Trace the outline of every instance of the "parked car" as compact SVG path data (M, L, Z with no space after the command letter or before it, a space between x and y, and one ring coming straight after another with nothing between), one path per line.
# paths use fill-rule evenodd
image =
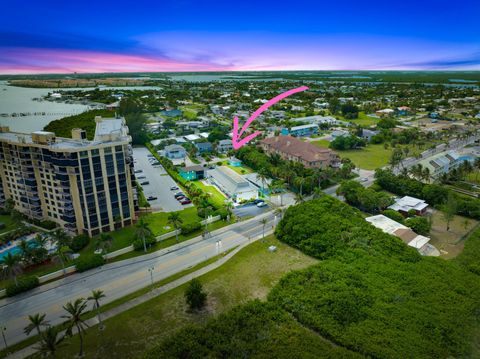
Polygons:
M133 172L135 173L141 173L144 171L140 169L138 169Z
M146 198L148 199L146 200L150 201L157 200L157 197L155 196L150 196Z
M262 201L262 202L257 203L257 207L262 208L262 207L266 207L267 205L267 203L266 203Z
M146 179L146 176L142 175L143 176L138 176L137 179Z
M179 202L183 205L190 204L191 202L191 200L185 197L184 199Z
M181 197L185 197L185 194L181 192L179 192L175 194L174 197L176 198Z
M139 184L143 185L149 185L149 181L144 181Z
M183 194L182 196L176 197L177 200L180 201L186 198Z
M174 191L172 190L177 190L180 188L176 186L171 186L173 187L170 187L170 190Z
M260 199L256 199L252 202L255 204L258 204L264 202L264 200Z

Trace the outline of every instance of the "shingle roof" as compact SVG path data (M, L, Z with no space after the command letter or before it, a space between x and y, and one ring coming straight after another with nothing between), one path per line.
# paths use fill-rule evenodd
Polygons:
M298 157L306 161L311 162L324 160L328 160L332 153L335 153L328 149L320 148L307 142L304 142L295 138L291 136L279 136L267 138L261 141L261 143L268 145L274 149L292 156Z

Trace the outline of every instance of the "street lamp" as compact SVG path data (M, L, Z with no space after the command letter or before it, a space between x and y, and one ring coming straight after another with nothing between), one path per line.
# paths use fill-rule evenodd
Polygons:
M2 325L0 329L1 329L3 339L5 347L5 349L6 351L8 347L5 335L5 332L7 328L6 327Z
M149 266L148 271L150 274L151 281L152 291L153 289L153 284L154 286L153 277L153 272L155 268L154 267L153 265L152 267L150 267Z

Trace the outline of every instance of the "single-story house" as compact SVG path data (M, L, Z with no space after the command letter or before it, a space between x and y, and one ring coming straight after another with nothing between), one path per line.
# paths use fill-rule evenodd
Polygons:
M167 146L166 146L164 150L165 156L166 157L170 159L174 159L185 158L187 155L185 148L179 145L175 144Z
M395 112L395 110L386 108L388 109L384 109L376 111L375 114L379 117L386 117L393 116Z
M204 153L208 153L213 151L213 147L211 143L209 142L198 142L200 143L195 143L195 146L200 154Z
M233 149L232 139L226 139L224 140L220 140L217 145L217 151L222 153L227 152Z
M252 186L249 182L230 168L226 166L220 166L207 172L208 179L220 189L227 197L232 198L236 203L258 198L258 192L256 188Z
M408 196L405 196L396 200L396 202L387 208L400 212L403 216L408 216L410 210L414 210L416 215L422 215L426 213L428 205L425 201L420 199Z
M351 134L347 131L343 130L336 130L331 133L331 136L333 140L339 137L349 136Z
M367 140L368 141L370 141L372 137L380 133L379 131L370 130L366 129L362 129L362 132L361 137Z
M374 226L380 229L384 232L395 236L401 239L406 244L417 249L420 254L430 256L439 256L440 252L433 245L429 244L430 238L417 234L409 228L383 215L378 215L374 216L368 217L365 219Z
M179 169L179 173L181 177L187 180L193 181L196 180L200 180L205 178L205 167L199 165L196 165L192 166L187 166Z
M183 137L188 141L191 142L198 140L199 140L202 138L196 134L190 134Z

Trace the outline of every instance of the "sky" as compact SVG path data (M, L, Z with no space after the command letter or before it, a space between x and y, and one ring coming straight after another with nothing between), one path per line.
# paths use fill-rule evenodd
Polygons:
M46 0L4 1L0 17L0 74L123 72L241 71L280 70L480 70L480 0L354 1L315 1L303 0L289 1L213 0L191 1L182 0L132 1L66 1Z

